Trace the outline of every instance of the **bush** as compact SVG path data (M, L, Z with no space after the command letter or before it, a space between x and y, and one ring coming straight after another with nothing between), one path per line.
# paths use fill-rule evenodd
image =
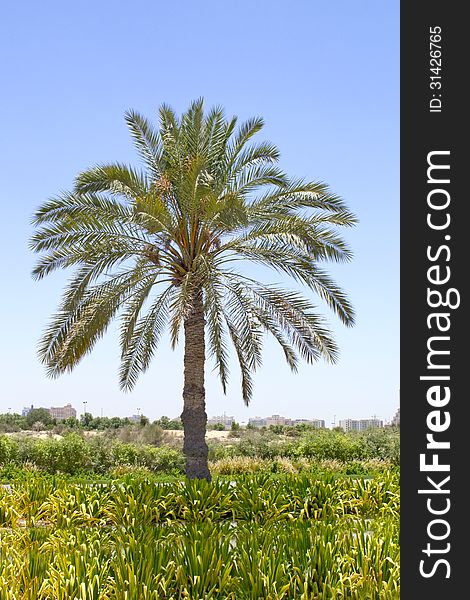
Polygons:
M259 458L244 456L237 456L239 457L224 458L210 464L210 470L215 475L232 475L265 472L269 472L270 468L270 462L266 460Z
M392 461L395 465L399 465L400 453L400 442L399 431L395 429L372 429L362 434L365 447L366 457Z
M52 418L49 411L44 408L39 408L35 409L31 409L26 417L26 425L31 428L32 428L35 423L40 422L47 426L52 423Z
M214 461L234 456L237 452L237 447L231 444L228 444L216 441L213 441L208 444L209 454L209 460Z
M296 453L300 456L304 456L319 459L335 459L343 462L362 459L366 457L365 445L362 437L349 435L342 432L317 430L318 431L308 433L302 437L297 446Z
M207 430L210 431L210 430L217 431L225 431L225 427L223 423L213 423L215 424L210 424L207 426Z
M11 462L16 461L18 450L18 444L8 436L2 435L0 437L0 465L4 466Z
M230 443L215 441L209 442L209 459L215 469L214 473L241 473L245 467L248 472L263 470L267 472L282 472L339 473L353 476L381 472L388 467L399 466L400 453L398 432L386 429L355 433L326 430L304 430L298 438L277 435L272 430L240 430L241 438ZM133 432L132 436L124 436L127 441L123 441L118 431L85 438L77 433L69 433L62 439L39 439L27 436L13 437L0 434L0 464L3 472L29 464L51 474L62 473L74 476L80 473L92 473L103 475L120 466L142 467L156 473L183 473L184 461L181 438L170 438L157 424L148 424L142 427L126 426L124 431Z

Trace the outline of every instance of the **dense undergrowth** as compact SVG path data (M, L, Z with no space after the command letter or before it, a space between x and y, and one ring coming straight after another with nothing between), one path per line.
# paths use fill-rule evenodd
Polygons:
M57 600L234 599L317 599L399 599L399 482L397 473L385 472L373 479L327 477L319 479L307 474L272 476L266 474L237 476L229 480L216 478L212 484L202 481L160 483L141 477L115 480L104 485L70 483L61 478L39 475L0 489L0 597L5 600Z
M228 474L266 472L302 473L335 472L354 475L373 474L399 465L399 438L398 431L391 430L373 430L359 434L325 430L311 430L300 433L295 437L279 435L271 431L245 431L225 442L209 442L209 457L213 474ZM72 433L59 439L0 435L0 476L3 480L18 476L22 470L35 470L52 474L61 473L71 475L86 474L111 477L137 469L149 473L179 476L183 475L184 459L181 447L181 440L159 441L158 445L119 439L102 435L90 437Z

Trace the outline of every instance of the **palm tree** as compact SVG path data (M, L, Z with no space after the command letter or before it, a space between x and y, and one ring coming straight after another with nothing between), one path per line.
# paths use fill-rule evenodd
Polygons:
M235 270L236 261L252 261L285 274L316 292L346 325L353 324L353 310L345 295L317 263L324 260L343 261L351 259L350 252L335 227L352 225L357 221L338 196L332 194L324 183L290 179L276 165L280 151L272 143L252 143L253 136L263 127L263 119L254 118L237 127L237 118L227 119L219 106L204 114L203 99L193 102L180 119L166 104L159 108L159 128L134 111L126 112L126 121L146 170L142 171L119 163L98 165L78 175L72 192L62 194L44 203L33 216L37 229L31 240L31 249L41 254L32 275L39 279L55 270L75 266L76 271L39 345L39 355L51 378L72 370L103 334L115 315L121 318L120 342L122 351L119 386L124 390L132 389L140 373L146 370L167 324L173 348L184 330L184 405L182 415L187 478L210 478L207 460L204 372L207 351L214 358L224 392L228 381L228 347L231 340L240 366L243 399L247 406L252 396L252 374L261 363L263 334L268 331L279 343L292 370L296 372L299 356L311 363L321 357L335 363L338 349L325 323L308 298L275 285L263 284Z

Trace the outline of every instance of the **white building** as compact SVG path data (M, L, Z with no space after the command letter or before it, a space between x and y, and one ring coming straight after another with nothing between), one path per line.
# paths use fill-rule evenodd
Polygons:
M226 430L230 429L235 420L234 416L228 416L224 414L223 416L216 416L210 417L207 421L207 425L213 425L222 424Z
M292 419L278 415L271 415L271 416L262 418L258 416L249 419L249 425L253 427L266 427L278 425L290 426L294 426L304 424L312 426L316 428L325 428L325 421L318 419Z
M285 417L278 415L271 415L271 416L265 418L266 424L266 426L285 425L286 425L290 424L290 420Z
M383 421L378 419L374 417L370 419L363 419L357 420L351 419L339 420L339 426L345 431L364 431L368 429L379 428L383 428Z
M253 427L261 427L266 426L266 419L258 416L253 417L255 418L249 418L248 424Z
M323 428L325 428L325 422L324 420L316 419L310 419L312 420L304 419L294 419L296 420L292 420L291 424L295 426L304 424L306 425L313 426L313 427L318 429Z

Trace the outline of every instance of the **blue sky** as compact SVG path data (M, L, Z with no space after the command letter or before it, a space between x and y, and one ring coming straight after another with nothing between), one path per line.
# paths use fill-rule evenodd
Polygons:
M206 387L208 415L227 413L245 422L249 416L279 414L295 417L325 419L327 425L344 418L392 417L399 403L399 2L341 1L177 2L46 1L39 3L31 0L3 6L0 45L2 59L1 144L3 230L0 239L3 270L0 314L2 335L0 412L19 411L24 405L46 406L72 403L80 413L84 399L93 414L130 415L139 410L153 419L163 414L173 417L182 411L182 349L172 352L164 339L151 367L130 395L118 391L119 352L115 330L111 330L72 374L49 381L36 357L36 344L71 272L56 274L38 283L29 276L35 259L28 249L32 214L44 200L72 186L75 175L95 163L111 161L138 162L122 116L131 107L154 119L157 107L165 101L181 113L192 100L203 95L207 106L224 105L228 116L263 116L267 125L258 138L273 141L281 151L281 167L292 176L325 181L342 197L361 222L345 236L356 256L350 264L325 266L350 296L357 313L357 326L348 330L323 306L340 348L340 361L335 367L322 363L302 366L298 374L291 374L276 344L266 343L263 368L256 374L254 399L248 409L242 403L238 372L234 363L228 394L225 398L209 364Z

